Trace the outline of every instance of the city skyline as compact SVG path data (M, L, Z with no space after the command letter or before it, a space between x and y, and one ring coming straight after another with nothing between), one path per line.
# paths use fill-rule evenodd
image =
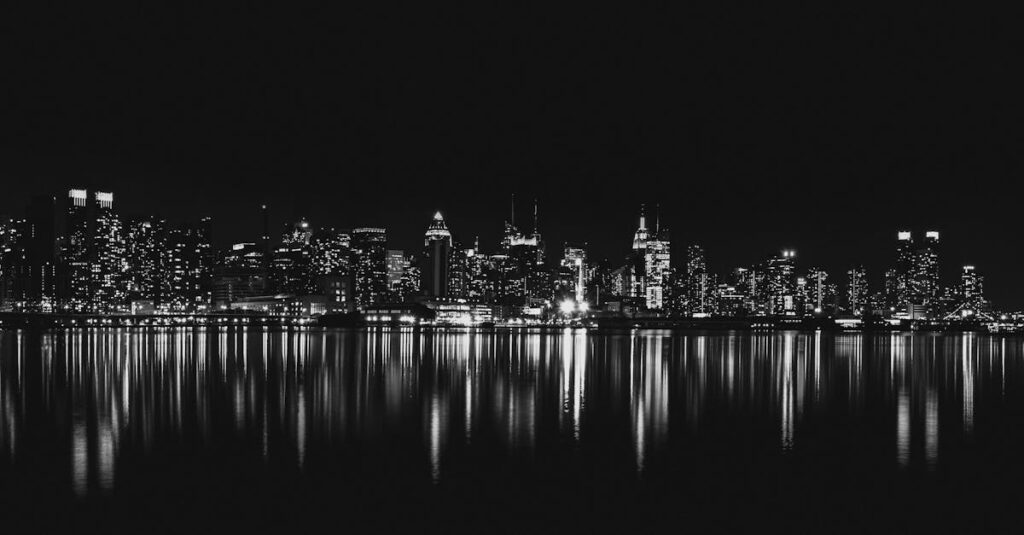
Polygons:
M215 221L210 216L191 223L172 222L156 216L124 215L112 192L70 188L65 198L36 196L26 206L25 217L0 220L0 296L4 310L95 313L152 311L186 313L233 309L306 315L369 310L378 305L422 303L438 311L454 300L489 308L484 316L546 318L567 300L592 309L593 314L633 315L639 312L668 317L797 316L877 316L913 319L958 319L976 314L988 317L1013 310L994 307L983 286L985 270L963 263L957 278L943 276L944 242L939 231L897 230L894 258L875 278L863 262L852 262L847 270L831 270L804 261L796 249L786 248L721 272L710 267L704 244L673 242L671 230L662 224L661 203L651 212L641 203L630 247L618 259L593 256L588 242L564 242L561 248L544 238L539 199L533 199L530 219L516 218L515 197L511 197L502 240L489 245L451 228L441 211L435 211L425 231L422 250L397 248L386 227L324 228L304 218L286 223L279 234L272 230L269 205L259 206L260 225L248 239L224 248L214 245ZM295 301L280 302L288 294Z

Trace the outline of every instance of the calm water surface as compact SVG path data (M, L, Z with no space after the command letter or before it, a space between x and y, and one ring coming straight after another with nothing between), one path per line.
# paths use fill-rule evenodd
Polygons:
M70 530L81 531L352 531L425 530L543 532L688 530L698 532L762 531L779 528L801 531L999 531L1018 528L1024 476L1024 340L972 334L684 333L651 330L598 335L580 330L549 333L524 331L421 333L405 330L185 329L155 330L0 331L0 528L6 532Z

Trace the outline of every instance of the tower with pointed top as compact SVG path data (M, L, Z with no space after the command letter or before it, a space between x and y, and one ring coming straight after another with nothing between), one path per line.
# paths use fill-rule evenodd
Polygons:
M450 291L449 273L451 269L452 243L452 236L439 210L434 216L425 234L424 246L423 263L421 270L422 277L421 282L423 291L427 297L436 298L448 298Z

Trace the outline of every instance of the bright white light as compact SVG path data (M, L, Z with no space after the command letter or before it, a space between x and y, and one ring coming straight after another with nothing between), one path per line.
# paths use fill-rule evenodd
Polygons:
M820 314L822 312L822 308L820 307L816 307L814 310L814 311L816 314Z
M926 234L926 238L938 240L939 238L939 232L935 231L927 231Z
M898 240L903 241L909 241L911 238L911 232L909 231L902 231L898 232Z
M560 303L560 310L563 314L567 315L571 315L575 311L576 307L575 302L571 300L567 299Z
M578 306L579 311L583 313L584 313L588 312L589 308L589 303L585 302L586 301L581 301Z

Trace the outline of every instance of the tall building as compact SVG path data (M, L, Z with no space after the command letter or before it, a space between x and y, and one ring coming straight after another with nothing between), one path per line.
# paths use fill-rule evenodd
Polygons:
M127 311L127 298L128 282L127 278L128 264L126 243L121 219L113 209L113 194L109 192L94 192L96 209L90 254L89 311L96 312L110 312Z
M983 285L983 276L977 271L973 265L966 265L962 267L960 290L960 298L962 303L971 305L980 308L979 304L984 302Z
M687 264L682 286L684 297L683 312L690 315L699 314L708 314L712 312L713 300L711 283L706 264L705 252L700 245L694 244L687 247Z
M265 295L269 285L267 279L266 266L262 244L250 243L238 243L231 246L221 257L215 268L212 287L212 300L214 309L221 310L228 309L233 302L248 298Z
M388 293L388 274L386 261L387 255L387 237L385 228L366 227L353 229L351 236L351 243L355 281L355 295L357 307L363 307L385 303Z
M935 231L927 231L923 242L916 252L912 281L911 298L915 304L921 304L927 306L931 306L940 293L939 276L939 259L938 255L939 233Z
M387 257L388 285L389 290L393 295L400 291L402 279L409 267L410 263L409 257L405 255L403 250L387 250Z
M763 307L758 307L765 313L769 315L795 315L798 311L798 299L795 270L796 252L792 250L783 250L779 255L768 260L756 274L760 279L754 283L760 287L757 294L759 298L763 299Z
M451 234L440 212L436 212L425 234L423 260L421 264L421 282L423 291L426 296L434 298L449 298L451 264L453 251Z
M648 236L644 257L645 261L644 286L647 308L653 310L660 310L665 308L666 303L668 280L670 269L670 241L668 229L661 229L657 223L654 232Z
M350 274L351 266L351 236L346 232L340 232L334 229L323 229L313 234L310 240L311 252L310 264L314 275L337 275L344 276Z
M798 279L798 286L803 285L803 291L797 293L802 297L803 305L803 311L807 313L832 313L834 306L834 292L828 280L828 272L819 268L813 267L808 269L804 277Z
M869 303L869 295L870 295L866 271L862 265L848 270L847 275L846 301L845 312L857 316L863 315L871 310Z
M563 258L561 262L561 267L566 276L564 281L567 285L572 288L572 294L577 302L581 302L585 300L585 296L587 280L587 256L585 246L574 246L566 243L563 250Z
M939 231L927 231L923 240L916 244L910 231L899 231L898 235L897 258L892 280L887 280L887 293L891 294L892 308L902 311L913 305L918 305L926 310L935 305L940 294L939 279L939 259L938 255Z

